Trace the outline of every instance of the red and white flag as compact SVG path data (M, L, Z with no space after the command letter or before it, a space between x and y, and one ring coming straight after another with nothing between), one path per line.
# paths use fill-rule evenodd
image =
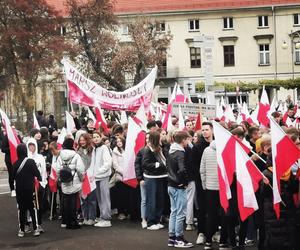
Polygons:
M109 132L107 125L107 123L105 117L103 113L103 111L99 105L98 105L95 110L96 112L96 121L95 128L98 129L101 125L102 129L103 127L104 133L108 134Z
M67 130L63 127L61 130L60 135L59 133L57 141L58 149L61 149L66 136L67 136Z
M271 119L270 117L271 137L272 150L273 174L273 198L274 208L277 218L281 217L280 216L280 204L281 200L280 191L281 193L280 184L280 179L292 166L300 157L300 151L294 143L285 133L272 117Z
M136 156L140 149L142 149L145 145L146 134L141 127L136 121L129 117L128 126L128 131L126 143L125 147L124 160L124 165L125 167L123 175L123 182L128 185L135 188L136 187L138 183L136 178L135 169L134 163L135 163Z
M195 124L194 131L202 130L201 129L202 124L201 121L201 116L200 111L197 116L197 119Z
M36 117L35 113L33 113L33 128L35 128L40 130L40 126Z
M174 129L174 126L172 124L172 105L170 104L168 104L167 111L165 115L164 120L162 126L163 129L167 131L170 131Z
M270 110L270 105L267 93L264 87L263 88L261 98L259 103L259 107L257 116L257 120L263 125L267 127L268 125L269 127L269 121L268 114Z
M242 221L243 221L255 211L258 209L258 206L255 194L259 186L259 183L263 177L261 173L238 142L235 145L236 168L237 186L237 191L238 205L240 217Z
M95 127L96 124L96 119L93 113L89 107L88 110L88 117L93 120L94 124Z
M185 123L181 108L180 104L179 106L178 117L178 127L179 125L178 129L181 131L185 130Z
M96 189L96 184L94 174L94 169L91 167L89 167L86 172L85 175L82 185L82 191L81 196L84 198L86 198L92 191Z
M51 170L48 181L49 188L52 193L56 193L57 191L57 182L58 180L57 173L53 166L51 166Z
M18 160L17 151L17 145L20 144L20 141L16 134L11 126L9 119L5 112L0 108L0 113L2 120L2 122L4 126L8 140L10 152L11 163L13 164Z
M137 123L138 124L140 125L142 129L146 131L147 129L147 122L148 124L146 113L145 108L143 104L142 103L138 110L134 119Z
M76 130L76 127L73 116L67 111L66 112L66 130L68 134L73 135L71 134L75 131L73 130Z

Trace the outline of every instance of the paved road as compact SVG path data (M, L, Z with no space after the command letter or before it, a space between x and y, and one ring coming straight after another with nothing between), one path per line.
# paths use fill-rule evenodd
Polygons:
M60 221L49 221L45 219L43 227L47 232L36 239L30 235L20 239L17 235L18 228L16 203L15 198L11 198L9 194L0 195L0 249L3 250L9 249L56 250L90 250L113 250L122 249L126 250L153 249L171 249L166 246L166 242L168 234L166 229L154 232L141 229L139 223L135 223L128 221L121 222L113 219L113 226L110 228L104 229L92 227L84 227L78 230L68 230L60 228ZM186 233L186 238L191 241L196 241L196 231ZM203 249L203 247L198 246L194 249ZM248 248L250 250L252 250L256 248Z
M8 193L10 193L10 191L8 181L8 175L6 170L0 170L0 195ZM1 208L1 204L0 206Z

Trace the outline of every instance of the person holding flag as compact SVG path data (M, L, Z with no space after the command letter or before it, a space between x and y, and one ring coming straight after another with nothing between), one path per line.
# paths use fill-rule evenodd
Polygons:
M19 237L25 237L25 225L27 218L27 211L29 211L32 221L33 229L34 231L33 236L39 236L40 232L37 227L37 223L35 215L33 199L34 187L35 177L40 181L42 181L41 175L34 160L27 158L27 149L26 145L22 143L17 146L17 153L18 159L13 166L14 171L13 175L16 183L16 196L19 212L19 222L20 228L18 234Z

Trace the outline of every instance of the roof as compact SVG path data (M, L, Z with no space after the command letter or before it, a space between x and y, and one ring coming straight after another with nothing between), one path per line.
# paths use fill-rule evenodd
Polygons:
M235 0L187 0L189 1L181 0L158 0L154 1L146 0L111 0L114 2L115 14L128 14L151 13L169 12L180 11L192 11L211 10L234 9L244 8L263 7L275 5L285 6L286 5L300 5L300 0L243 0L239 1ZM67 16L67 12L65 4L66 0L46 0L49 4L55 7L63 16ZM83 1L88 1L86 0L80 0Z

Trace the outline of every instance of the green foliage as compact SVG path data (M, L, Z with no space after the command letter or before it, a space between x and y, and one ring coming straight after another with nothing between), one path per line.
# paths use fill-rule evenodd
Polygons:
M262 80L257 83L240 81L236 82L226 82L228 83L222 82L215 82L215 86L224 86L226 92L234 92L236 91L236 87L238 86L240 91L243 92L247 92L262 89L263 85L267 88L269 87L278 89L281 87L286 89L290 89L299 88L300 86L300 78L295 78L297 79L277 80ZM203 82L199 82L197 83L196 84L196 90L200 92L204 92L205 88Z

